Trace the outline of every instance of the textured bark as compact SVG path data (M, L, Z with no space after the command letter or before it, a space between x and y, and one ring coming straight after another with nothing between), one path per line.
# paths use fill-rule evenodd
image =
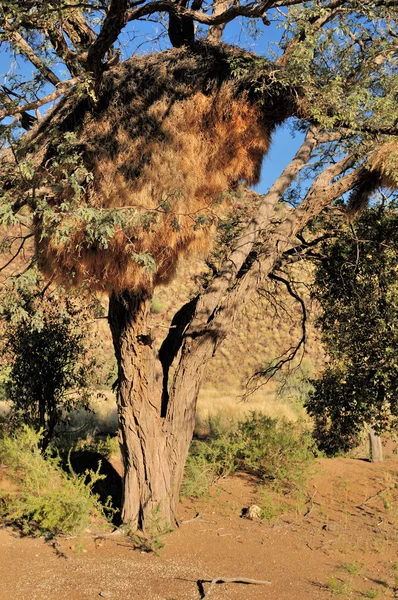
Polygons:
M162 391L164 382L160 362L156 354L153 341L148 331L148 321L151 299L125 292L118 296L114 294L110 298L109 318L119 370L118 375L118 404L119 432L124 464L124 482L122 520L130 523L132 528L145 530L156 525L159 529L176 524L176 509L185 461L194 430L196 402L201 375L191 370L169 395L174 408L171 422L162 417Z
M170 487L170 475L168 471L165 449L165 440L161 430L159 407L154 402L159 385L155 374L156 358L151 337L146 329L151 299L126 292L119 296L113 294L110 299L109 318L118 365L118 404L119 432L124 464L124 482L122 519L126 522L130 522L133 528L144 527L144 520L168 494Z

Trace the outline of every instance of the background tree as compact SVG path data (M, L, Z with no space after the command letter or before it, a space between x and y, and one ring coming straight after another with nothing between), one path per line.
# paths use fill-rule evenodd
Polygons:
M394 205L379 203L366 210L356 222L344 221L340 226L337 238L324 244L322 248L322 258L317 268L314 293L322 308L322 315L319 320L324 342L330 357L329 365L321 379L314 381L314 390L307 403L308 412L315 417L315 434L320 448L331 454L349 449L357 445L359 435L366 423L379 433L395 426L398 413L398 400L396 392L398 381L398 334L396 325L398 317L398 285L397 266L398 214Z
M372 0L368 2L275 0L248 3L107 0L8 3L1 3L0 36L7 51L33 64L35 73L24 76L24 70L8 78L3 91L3 130L1 224L21 228L9 250L16 255L24 244L26 228L35 230L37 260L47 275L72 285L82 283L110 294L109 317L118 365L118 411L125 470L123 516L134 527L144 527L155 511L168 523L174 523L185 459L193 432L198 391L206 365L230 331L236 314L244 307L262 281L287 254L306 252L306 242L300 232L327 206L352 190L350 206L362 205L378 184L397 186L396 123L396 1ZM241 182L256 183L275 128L290 117L305 139L295 157L256 205L251 221L234 236L222 260L198 295L177 311L163 340L151 321L150 306L154 287L172 278L178 258L190 250L211 246L213 226L228 210L228 193ZM226 25L238 17L254 19L274 36L276 24L282 28L277 45L270 44L260 57L219 43ZM172 50L121 60L138 46L122 44L135 23L148 19L161 25L167 13ZM281 217L276 207L303 171L307 180L295 209ZM43 118L33 112L59 99ZM37 118L31 131L22 132ZM158 39L160 49L168 44Z
M89 327L89 309L82 309L81 304L76 298L56 290L49 291L32 268L6 288L2 295L2 328L1 361L5 374L5 397L10 403L11 411L10 422L13 427L20 427L23 422L36 430L42 432L42 446L44 450L56 432L57 425L68 420L68 415L73 408L89 409L95 362L93 355L93 343L89 341L93 334Z

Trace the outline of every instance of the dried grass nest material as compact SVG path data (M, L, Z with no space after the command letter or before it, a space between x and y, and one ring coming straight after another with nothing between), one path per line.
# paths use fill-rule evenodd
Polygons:
M45 216L36 216L36 241L39 264L47 274L68 285L88 283L95 289L119 292L126 289L142 292L173 278L178 258L186 252L206 252L211 246L215 218L226 208L225 193L242 181L252 185L258 182L263 158L268 151L271 135L276 126L293 113L293 101L286 91L276 85L273 95L263 94L260 103L248 76L242 79L233 78L231 59L251 56L230 46L214 46L202 43L191 49L175 49L153 55L130 59L107 74L95 108L88 110L86 100L77 103L71 112L67 111L68 98L56 108L59 132L75 130L77 146L87 169L95 176L74 210L73 191L70 185L65 185L61 194L47 201L58 214L49 231ZM90 211L101 216L102 222L112 228L112 236L105 241L91 232L86 213ZM42 163L48 168L53 150L49 147ZM45 124L37 137L45 135ZM115 218L119 210L125 219Z

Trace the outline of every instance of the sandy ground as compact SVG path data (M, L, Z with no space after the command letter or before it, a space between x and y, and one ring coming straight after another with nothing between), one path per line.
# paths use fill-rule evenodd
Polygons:
M308 486L307 502L269 522L257 522L241 518L241 510L256 501L256 486L248 477L236 477L227 479L213 489L210 499L197 501L185 500L180 505L181 527L164 538L165 545L157 555L133 549L131 541L120 534L101 538L92 532L79 543L73 538L60 538L55 541L23 537L8 527L0 529L0 600L86 600L104 597L116 600L200 600L209 588L208 581L198 584L198 580L210 580L215 577L250 578L271 581L267 585L219 584L211 590L210 600L326 600L336 596L355 598L398 598L398 460L391 459L380 465L351 459L323 459L318 462L317 473Z

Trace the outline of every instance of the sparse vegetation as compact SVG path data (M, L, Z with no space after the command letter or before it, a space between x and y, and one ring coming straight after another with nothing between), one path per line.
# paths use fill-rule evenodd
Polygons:
M363 567L364 566L355 560L349 563L345 563L342 565L342 569L351 575L359 575Z
M351 590L351 584L341 579L334 576L330 576L327 581L327 587L333 594L343 596L350 594Z
M283 420L279 421L258 413L253 412L250 416L237 422L227 431L215 431L212 437L204 441L194 440L186 465L182 494L197 497L205 495L210 484L218 478L227 476L238 471L246 472L255 475L261 483L267 482L272 488L284 492L295 491L301 489L308 475L309 467L313 461L316 453L310 432L302 422L294 423Z

